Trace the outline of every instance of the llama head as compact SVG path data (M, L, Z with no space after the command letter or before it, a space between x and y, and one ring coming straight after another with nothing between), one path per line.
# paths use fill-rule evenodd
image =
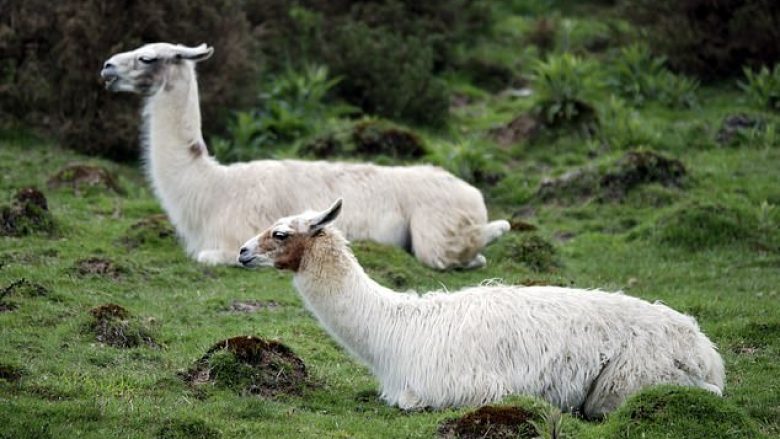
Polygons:
M213 48L203 44L196 47L190 47L165 43L154 43L142 46L134 50L113 55L104 64L100 74L104 81L108 90L114 92L129 92L149 96L153 95L163 87L167 81L174 79L179 67L185 66L189 63L202 61L208 59L213 53Z
M301 214L280 219L273 225L257 236L249 240L241 247L238 260L244 267L265 266L270 266L280 269L298 271L305 251L312 246L314 240L325 234L325 227L335 221L341 211L342 199L338 199L327 209L321 212L308 211Z

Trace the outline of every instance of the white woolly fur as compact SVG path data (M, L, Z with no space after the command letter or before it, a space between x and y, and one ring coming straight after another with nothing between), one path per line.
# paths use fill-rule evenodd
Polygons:
M293 282L307 306L333 338L371 369L381 383L383 399L404 409L474 406L496 401L509 394L536 395L565 410L580 411L589 417L599 417L615 409L631 394L647 386L664 383L700 387L721 395L725 380L723 362L712 342L700 331L694 319L659 303L654 304L620 293L547 286L482 285L451 293L403 294L385 288L368 277L351 252L341 234L333 228L312 227L315 216L309 214L280 220L273 227L244 245L241 261L246 265L278 265L278 261L289 256L288 241L276 242L269 237L276 229L306 236L305 242L295 248L303 249Z
M387 167L370 164L331 163L319 161L261 160L224 166L208 155L202 135L198 91L194 63L208 58L213 50L204 45L194 48L163 43L156 43L113 56L108 60L102 73L110 90L146 94L144 137L147 171L157 196L183 241L189 254L201 262L215 264L235 264L235 250L245 239L270 225L275 219L313 207L324 206L338 196L359 207L341 218L338 225L351 240L371 240L409 249L421 262L435 269L484 266L483 247L509 229L507 221L487 222L487 213L482 195L477 189L439 168L431 166Z

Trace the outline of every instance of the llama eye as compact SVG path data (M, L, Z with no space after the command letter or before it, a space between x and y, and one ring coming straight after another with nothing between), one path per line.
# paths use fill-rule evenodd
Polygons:
M156 58L141 56L140 58L139 56L139 61L145 64L151 64L155 63L158 59Z
M286 239L289 236L288 233L280 231L276 231L272 233L272 237L277 240L282 241Z

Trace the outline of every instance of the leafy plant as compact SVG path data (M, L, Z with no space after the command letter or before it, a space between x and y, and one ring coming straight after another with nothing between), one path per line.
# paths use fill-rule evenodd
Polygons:
M533 68L534 83L538 96L535 110L547 125L552 126L592 121L595 114L591 101L592 94L599 85L594 76L593 64L569 53L549 57L546 62L540 62Z
M461 140L453 144L449 143L443 143L434 146L433 151L430 157L433 162L443 167L466 181L476 184L494 184L502 177L504 172L501 165L489 148L470 140Z
M228 126L229 139L215 139L211 142L218 158L225 161L235 161L270 156L279 151L280 147L315 132L316 128L330 118L337 117L355 111L351 106L339 103L325 103L329 93L341 78L330 78L326 66L306 66L300 72L290 68L283 74L273 79L267 92L262 94L260 107L254 111L237 112Z
M780 64L776 64L771 71L766 65L756 72L747 67L743 68L745 78L745 82L739 81L738 85L747 95L752 104L759 108L780 111Z
M611 94L609 99L598 107L599 113L599 120L603 122L599 128L599 132L602 142L607 144L616 149L623 149L640 145L653 144L657 139L657 135L643 123L638 112L626 105L625 101Z
M640 106L649 101L656 100L673 107L689 108L696 105L696 94L699 84L696 80L674 74L665 67L666 58L653 56L648 47L640 44L633 44L621 49L613 64L607 83L619 94L628 99L634 104Z

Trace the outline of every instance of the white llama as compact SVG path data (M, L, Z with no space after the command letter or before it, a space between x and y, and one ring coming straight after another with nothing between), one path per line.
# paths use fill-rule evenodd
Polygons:
M198 92L194 64L212 56L213 48L203 45L196 47L157 43L112 56L104 65L101 74L109 91L137 93L146 96L144 133L147 171L157 196L185 244L189 254L201 262L215 264L236 264L235 250L245 239L270 225L277 218L299 212L312 205L323 205L342 195L353 205L361 207L339 219L339 226L353 241L366 239L407 248L424 264L437 269L456 267L474 268L486 264L480 253L485 246L510 228L507 221L487 222L486 208L480 191L441 169L430 166L386 167L364 164L332 163L289 160L264 160L223 166L209 155L202 137Z
M403 294L387 289L370 279L356 260L341 233L328 225L340 214L341 200L322 213L309 212L280 220L241 247L239 261L246 266L270 266L294 271L294 284L308 308L339 343L370 367L381 383L383 400L404 409L433 408L485 404L511 394L536 395L565 410L581 411L586 417L597 418L613 410L635 391L654 384L667 383L704 388L720 395L724 387L724 365L713 344L699 329L694 319L664 306L617 293L556 287L478 286L453 293Z

